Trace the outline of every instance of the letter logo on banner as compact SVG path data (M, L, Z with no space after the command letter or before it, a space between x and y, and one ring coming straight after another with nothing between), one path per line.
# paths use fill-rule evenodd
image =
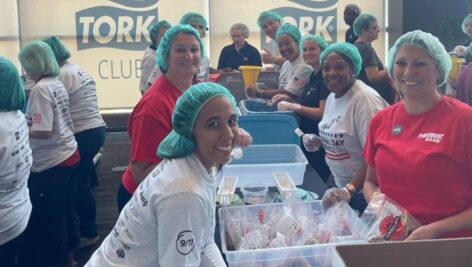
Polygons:
M159 0L136 0L132 1L128 0L109 0L115 3L128 7L128 9L124 9L115 7L101 6L81 10L75 14L76 24L76 38L78 51L87 49L105 47L137 51L144 50L150 42L148 27L158 19L158 9L153 7ZM129 8L143 8L150 7L150 10L138 11L130 10Z
M295 3L304 7L305 8L283 7L271 9L281 15L286 23L297 25L302 32L313 34L317 34L323 36L328 43L337 41L337 5L338 0L327 0L323 1L309 0L288 0L291 2ZM261 47L264 47L267 42L265 33L261 30ZM319 11L321 9L324 11Z

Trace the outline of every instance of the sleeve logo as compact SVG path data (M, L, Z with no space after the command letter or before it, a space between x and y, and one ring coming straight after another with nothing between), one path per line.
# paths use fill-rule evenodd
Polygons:
M176 240L176 246L177 252L181 254L182 255L187 255L192 251L195 246L193 231L187 230L179 233Z

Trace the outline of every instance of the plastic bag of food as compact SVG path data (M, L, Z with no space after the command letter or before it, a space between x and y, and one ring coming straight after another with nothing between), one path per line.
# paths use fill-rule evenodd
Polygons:
M401 241L406 239L411 233L415 229L422 225L407 211L384 194L378 193L374 193L373 197L361 217L362 222L365 223L365 230L363 231L364 239L369 242L394 241Z

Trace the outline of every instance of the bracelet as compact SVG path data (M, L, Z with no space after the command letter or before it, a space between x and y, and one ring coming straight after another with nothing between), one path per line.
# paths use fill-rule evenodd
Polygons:
M347 183L345 187L350 194L351 196L355 194L357 192L357 188L351 183Z

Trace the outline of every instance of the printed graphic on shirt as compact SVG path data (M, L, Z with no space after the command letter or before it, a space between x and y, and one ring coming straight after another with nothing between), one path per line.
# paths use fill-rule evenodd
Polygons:
M345 144L345 135L343 132L339 132L331 130L334 125L340 121L341 117L342 116L338 116L338 117L331 120L324 124L322 124L319 133L321 141L326 153L326 157L332 160L344 160L350 158L350 154L346 151Z
M293 82L295 86L301 88L299 87L303 87L306 83L307 82L303 79L298 77L294 77Z
M444 134L434 133L421 133L418 135L418 139L423 139L425 142L440 143Z
M195 242L194 241L195 239L192 231L188 230L180 232L177 236L176 242L176 246L177 252L183 255L187 255L192 251L195 246Z

